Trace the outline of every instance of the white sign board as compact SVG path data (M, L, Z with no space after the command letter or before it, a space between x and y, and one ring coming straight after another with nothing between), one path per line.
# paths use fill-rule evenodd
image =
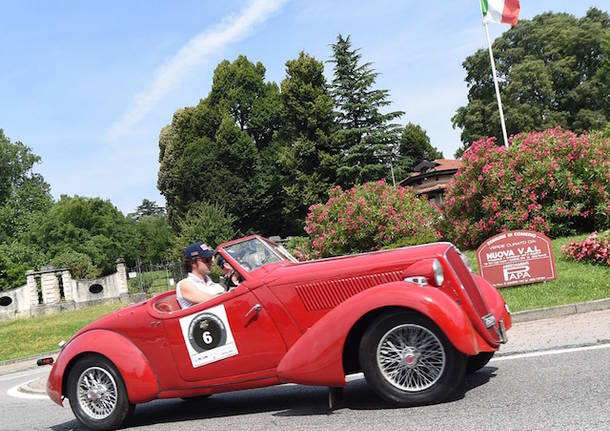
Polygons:
M219 305L209 309L184 317L180 319L180 325L188 352L191 359L192 365L195 368L227 358L238 354L238 352L227 317L224 305Z

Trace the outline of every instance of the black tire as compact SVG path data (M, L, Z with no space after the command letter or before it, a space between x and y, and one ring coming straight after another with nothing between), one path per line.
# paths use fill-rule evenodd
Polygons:
M391 403L401 406L411 406L435 403L442 401L451 395L464 379L467 356L456 350L436 324L424 316L409 312L383 315L377 319L367 328L360 342L359 355L361 365L367 382L378 395Z
M135 406L129 402L126 389L121 375L110 361L101 355L88 355L79 360L72 368L68 377L67 386L67 395L72 410L77 419L85 426L93 430L114 430L120 427L133 412ZM82 386L79 391L79 381ZM89 387L89 392L85 389Z
M496 352L482 352L476 355L468 357L466 369L466 373L469 374L473 373L484 367L492 358Z

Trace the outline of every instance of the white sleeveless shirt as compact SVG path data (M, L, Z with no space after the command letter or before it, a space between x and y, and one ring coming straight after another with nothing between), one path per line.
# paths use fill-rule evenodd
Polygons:
M184 279L178 282L176 286L176 298L178 302L182 309L184 309L195 305L195 303L189 301L182 296L180 286L183 281L187 280L195 284L198 289L203 292L211 295L215 295L226 292L222 286L218 284L213 282L209 276L205 276L205 280L201 279L192 273L189 272L187 278Z

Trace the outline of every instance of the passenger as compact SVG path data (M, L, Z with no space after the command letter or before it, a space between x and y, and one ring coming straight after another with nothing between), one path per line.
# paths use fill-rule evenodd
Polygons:
M189 274L186 278L177 283L176 288L176 298L182 309L190 307L198 303L204 302L226 291L221 285L213 282L209 276L214 253L207 245L199 243L193 243L187 247L183 253L182 260L183 270Z
M221 277L220 284L224 286L227 291L232 289L240 284L242 280L242 278L239 273L237 273L231 265L226 261L222 255L218 254L217 257L217 264L223 272L223 276Z

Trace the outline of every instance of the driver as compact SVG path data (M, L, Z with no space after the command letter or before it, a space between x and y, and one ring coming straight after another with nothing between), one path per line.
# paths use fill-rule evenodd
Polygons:
M204 302L226 291L221 285L213 282L209 276L214 252L206 245L198 242L190 245L184 250L182 257L183 270L188 273L187 277L176 284L176 298L182 309L184 309L199 303Z

